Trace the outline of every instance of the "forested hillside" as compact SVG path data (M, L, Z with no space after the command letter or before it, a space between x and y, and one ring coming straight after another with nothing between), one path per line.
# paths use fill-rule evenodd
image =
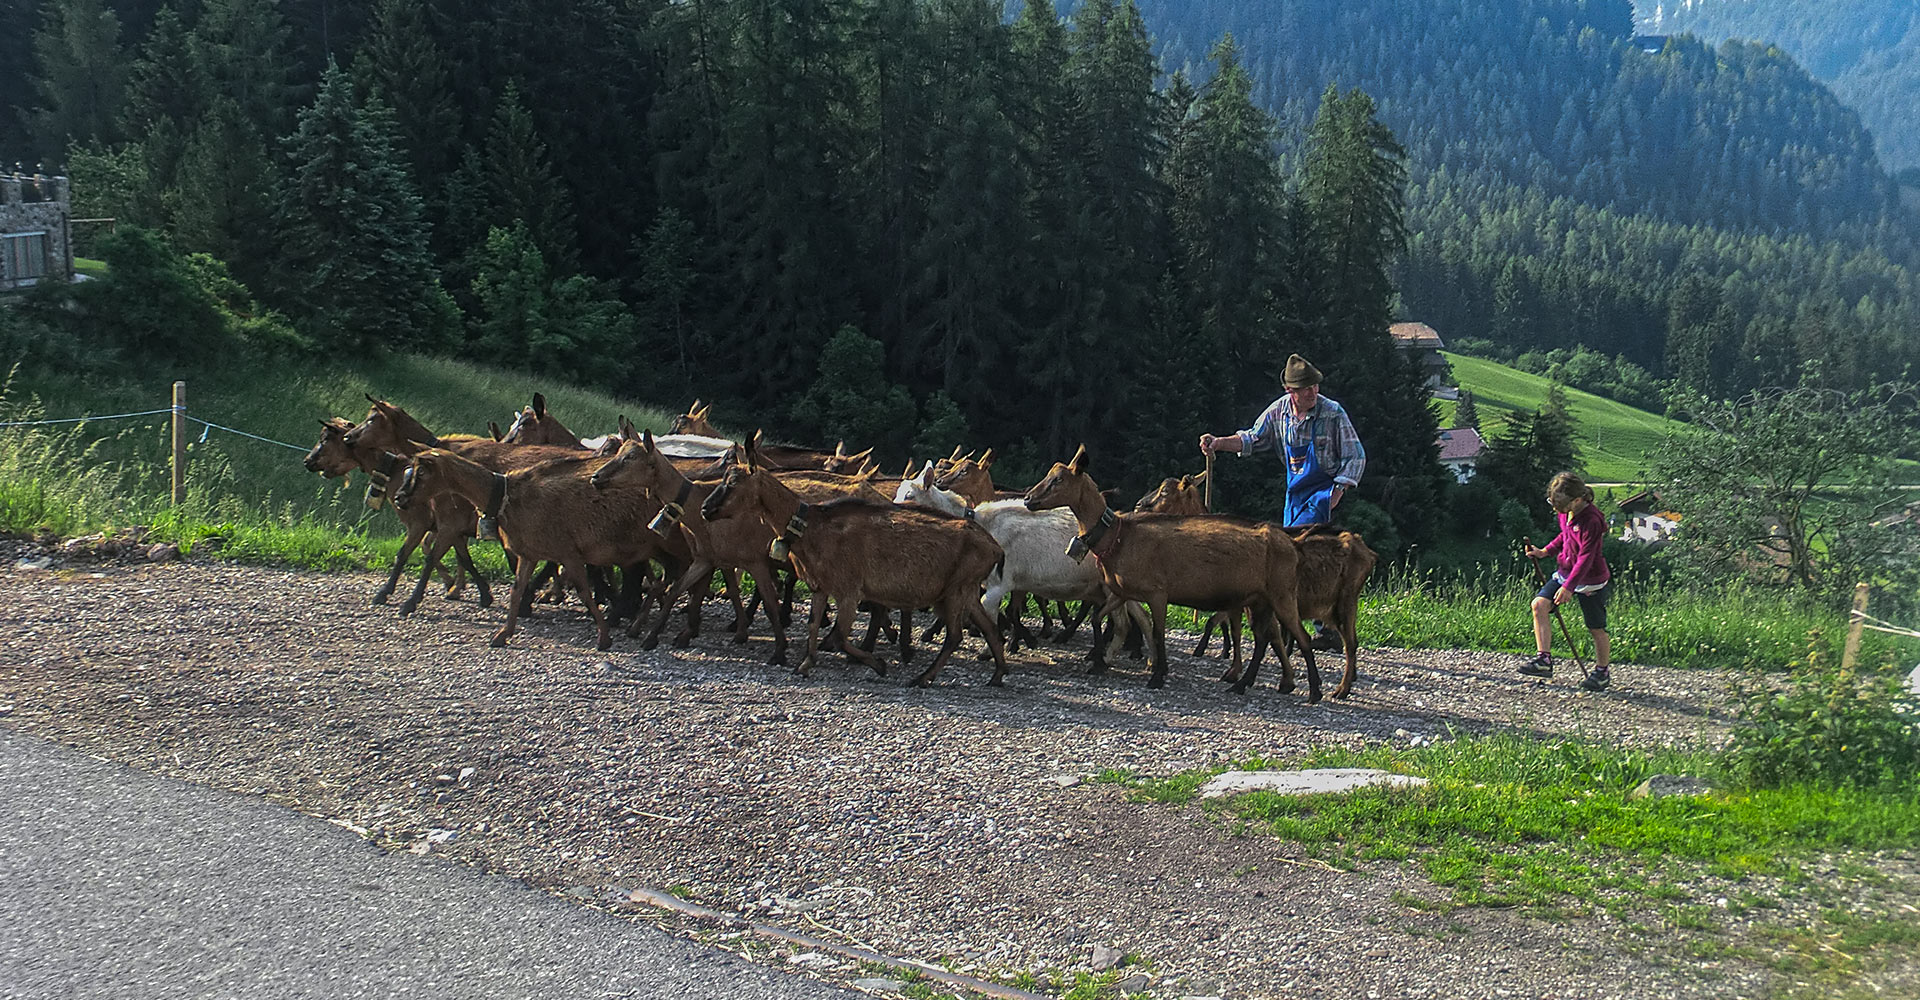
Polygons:
M1636 4L1636 19L1642 34L1689 33L1711 44L1732 38L1777 44L1857 111L1875 138L1878 155L1889 169L1920 167L1920 133L1913 128L1912 109L1920 104L1920 8L1905 0L1643 0Z
M1635 48L1629 0L1451 0L1387 6L1306 0L1277 4L1248 0L1147 0L1141 5L1169 67L1180 67L1226 30L1241 44L1263 101L1287 122L1308 115L1325 80L1366 90L1408 151L1410 248L1399 273L1403 312L1454 336L1488 337L1517 347L1586 345L1720 394L1788 379L1804 360L1828 356L1835 370L1893 372L1917 359L1914 219L1902 214L1858 117L1784 55L1758 46L1672 40L1658 53Z
M1787 59L1758 47L1633 49L1627 0L1434 0L1420 4L1197 2L1087 0L1069 13L990 0L559 0L177 0L1 0L33 36L6 35L0 99L15 106L1 161L39 161L72 175L78 215L118 219L109 279L18 314L61 335L0 330L0 346L79 366L216 355L230 337L332 353L420 350L572 379L675 408L697 395L716 404L722 424L876 446L889 463L961 443L995 446L1011 478L1033 475L1088 442L1101 484L1134 488L1197 463L1196 435L1245 425L1276 393L1277 368L1293 350L1315 359L1368 442L1369 469L1349 516L1392 517L1418 541L1443 480L1435 460L1435 416L1384 332L1395 313L1510 346L1584 345L1715 395L1791 379L1810 360L1840 386L1895 372L1917 358L1912 236L1857 119ZM1237 504L1271 501L1275 463L1237 462L1220 472Z

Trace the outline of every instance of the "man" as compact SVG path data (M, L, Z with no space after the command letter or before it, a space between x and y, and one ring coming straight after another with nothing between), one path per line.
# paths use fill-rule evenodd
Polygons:
M1290 528L1330 523L1333 510L1349 489L1356 487L1365 468L1365 454L1352 423L1338 401L1320 395L1321 372L1297 353L1289 357L1281 379L1287 394L1270 403L1251 428L1224 436L1202 434L1198 442L1203 455L1219 451L1244 454L1271 449L1286 462L1288 479L1283 525ZM1338 637L1329 630L1322 630L1314 642L1315 649L1338 650Z

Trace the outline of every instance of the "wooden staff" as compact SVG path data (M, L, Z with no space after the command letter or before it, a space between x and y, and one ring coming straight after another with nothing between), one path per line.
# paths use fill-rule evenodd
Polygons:
M1567 645L1584 677L1588 674L1579 647L1565 620L1559 603L1555 601L1552 605L1552 613L1559 626ZM1528 557L1534 571L1536 588L1544 585L1547 579L1540 566L1539 560L1529 554ZM1530 537L1523 537L1524 553L1529 553L1532 548Z
M1205 480L1204 495L1204 501L1207 512L1212 513L1214 510L1212 502L1212 498L1214 479L1214 451L1208 450L1205 456L1205 465L1204 476Z

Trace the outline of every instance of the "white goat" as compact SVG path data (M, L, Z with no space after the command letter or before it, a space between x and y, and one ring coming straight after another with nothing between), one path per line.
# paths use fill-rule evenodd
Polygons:
M1031 511L1021 499L994 501L971 508L959 494L933 485L931 461L918 476L903 480L895 495L895 503L913 503L953 516L972 517L1003 547L1004 561L986 578L982 603L989 616L998 615L1001 603L1011 593L1030 593L1042 599L1092 601L1103 607L1110 598L1095 559L1076 562L1066 551L1079 532L1078 522L1069 510ZM1097 628L1091 656L1097 672L1105 670L1104 648ZM1144 614L1129 602L1126 609L1144 629L1147 625Z

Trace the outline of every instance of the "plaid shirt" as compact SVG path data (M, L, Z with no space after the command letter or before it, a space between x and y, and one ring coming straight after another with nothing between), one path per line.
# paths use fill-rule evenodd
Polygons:
M1337 401L1322 395L1304 418L1294 416L1289 396L1283 395L1265 409L1251 428L1237 432L1243 456L1259 450L1271 450L1285 460L1285 445L1301 446L1312 440L1320 465L1331 472L1336 483L1349 487L1357 486L1365 467L1365 452L1350 419Z

